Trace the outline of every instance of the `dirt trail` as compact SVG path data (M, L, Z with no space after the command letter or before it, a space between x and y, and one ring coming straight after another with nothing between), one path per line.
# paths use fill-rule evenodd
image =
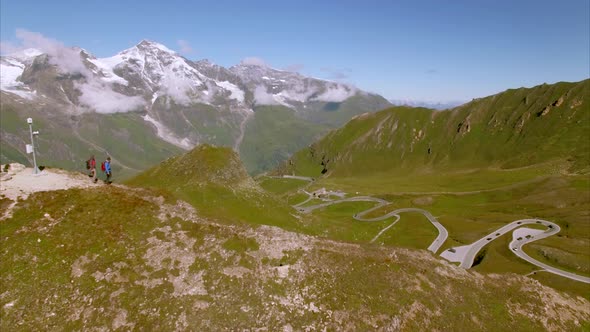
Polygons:
M12 216L12 210L18 198L26 199L31 194L36 192L75 188L84 188L104 185L101 180L95 185L87 175L80 173L73 173L58 169L45 169L38 174L33 174L33 168L27 168L23 165L14 163L10 165L8 172L2 172L0 179L0 196L5 197L13 201L0 218L4 219ZM4 164L1 169L4 170Z

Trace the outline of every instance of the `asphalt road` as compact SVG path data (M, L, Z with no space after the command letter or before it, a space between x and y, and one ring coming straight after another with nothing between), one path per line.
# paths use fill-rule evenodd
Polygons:
M532 234L527 234L527 229L518 229L513 234L513 239L509 245L510 250L516 255L522 259L527 261L532 264L537 266L548 272L567 278L586 283L590 283L590 277L581 276L573 273L561 270L538 261L534 259L524 252L521 248L526 244L544 238L551 236L559 232L560 230L559 226L541 219L542 223L548 223L554 225L553 228L546 230L548 231L535 232Z
M352 216L356 220L366 222L375 222L384 220L393 217L397 217L399 220L399 214L407 212L415 212L423 214L433 225L437 229L439 233L437 237L427 249L433 253L437 252L448 237L448 231L436 219L431 213L425 210L416 208L403 208L392 211L382 216L374 218L363 218L362 216L391 203L385 200L368 196L358 196L349 198L331 201L307 207L295 206L301 212L307 213L319 208L326 207L335 204L347 202L366 201L379 203L376 206ZM372 241L373 241L377 238L375 237ZM390 224L387 228L391 226ZM381 231L378 235L382 233Z
M560 227L552 222L540 219L520 219L504 226L469 245L447 249L440 256L452 262L459 262L461 267L467 269L471 267L478 252L487 244L501 236L515 229L512 240L509 245L509 249L520 258L551 273L574 280L590 284L590 278L555 268L534 259L525 253L522 249L523 245L560 233ZM423 214L437 229L439 233L437 237L427 249L435 254L448 238L448 232L429 211L416 208L404 208L395 210L377 218L363 218L363 216L388 204L388 201L378 198L367 196L360 196L337 200L329 200L324 203L303 207L301 206L313 199L313 193L302 191L309 195L307 200L292 206L301 212L308 213L316 209L344 202L367 201L379 203L373 207L352 216L356 220L366 222L376 222L395 217L395 221L379 232L371 241L375 241L381 234L398 222L400 218L399 214L406 212L415 212ZM545 231L531 228L519 228L528 224L539 224L547 227ZM312 182L313 178L294 176L282 176L286 178L291 178Z
M538 261L529 256L522 250L522 246L528 243L536 241L556 234L560 231L560 227L556 224L552 222L540 219L523 219L512 222L485 236L470 245L447 249L440 256L452 262L459 262L462 268L469 269L472 265L477 254L485 245L505 234L517 228L513 234L513 239L508 248L516 255L532 264L542 268L548 272L553 273L571 279L587 283L590 283L590 278L578 275L558 269ZM547 230L542 230L527 228L518 228L528 224L539 224L547 227Z

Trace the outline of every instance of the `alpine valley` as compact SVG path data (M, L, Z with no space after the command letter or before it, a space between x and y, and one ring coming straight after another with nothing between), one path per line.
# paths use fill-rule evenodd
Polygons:
M80 49L29 50L2 58L2 162L0 204L0 306L2 331L77 330L215 331L220 330L303 331L588 331L590 326L590 143L590 79L507 90L445 111L391 105L384 99L348 85L309 78L248 60L229 69L204 61L192 62L159 44L145 41L110 58L99 59ZM116 181L111 185L96 183L80 172L90 153L112 156ZM22 148L29 140L26 117L34 118L40 164L49 166L39 174L13 162L30 163Z
M380 110L392 105L382 97L346 84L306 77L294 72L278 70L254 61L246 61L226 69L207 60L191 61L157 42L144 41L109 58L97 58L84 49L60 47L43 50L29 49L0 58L1 70L1 129L2 149L0 159L2 163L13 161L30 164L30 157L24 153L24 145L30 141L26 118L34 118L34 129L41 131L36 142L40 164L78 170L91 153L112 156L118 175L127 177L202 143L231 147L238 152L250 173L257 173L274 168L293 153L314 141L331 129L341 126L355 115Z

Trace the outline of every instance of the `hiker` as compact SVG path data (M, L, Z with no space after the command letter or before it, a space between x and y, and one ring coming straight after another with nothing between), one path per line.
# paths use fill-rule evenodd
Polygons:
M92 155L88 161L87 159L86 166L88 170L89 168L90 172L89 177L91 177L92 178L94 183L95 183L98 181L96 169L96 161L94 155Z
M101 166L102 170L105 172L106 176L105 184L111 184L112 182L110 179L112 175L111 170L111 158L109 157L108 156L106 160Z

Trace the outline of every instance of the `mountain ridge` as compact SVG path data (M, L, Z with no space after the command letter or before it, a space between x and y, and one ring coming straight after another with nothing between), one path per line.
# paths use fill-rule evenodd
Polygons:
M504 168L521 167L554 159L569 159L579 172L588 172L590 153L584 138L588 133L589 114L586 106L589 102L587 92L590 88L590 79L579 82L562 82L550 85L545 84L530 88L510 89L488 97L477 98L470 102L446 111L433 111L425 108L395 107L378 112L358 115L342 128L329 133L321 140L295 155L290 163L296 165L298 160L316 170L315 176L319 176L323 166L321 161L329 160L330 165L327 169L343 175L351 175L366 171L390 168L400 170L414 168L447 168L482 167L494 165ZM377 162L375 157L379 152L384 156ZM310 168L302 165L301 170Z
M191 61L161 44L145 40L108 58L97 58L84 49L57 47L42 54L29 51L29 57L1 56L2 73L1 107L15 113L23 122L28 109L50 109L34 116L45 122L69 123L75 127L74 132L83 132L87 124L77 119L98 119L100 125L113 122L110 118L121 118L121 114L129 114L125 123L118 121L115 127L101 129L116 137L118 132L134 128L145 132L145 136L155 138L181 150L188 150L198 144L205 143L232 147L236 150L256 155L266 147L243 146L260 140L242 139L257 108L268 105L279 106L295 115L306 126L312 126L321 121L324 132L341 124L352 115L368 111L376 111L391 104L383 98L340 83L325 81L267 67L243 63L226 69L207 60ZM26 133L10 124L0 127L11 152L2 155L3 161L15 160L21 162L30 159L18 147L26 143ZM286 151L279 147L271 162L249 164L249 172L259 172L273 167L293 149ZM43 156L57 166L70 168L87 157L76 152L67 162L53 159L54 152ZM85 145L95 151L95 145L113 154L119 152L104 145L105 138L97 137L89 144L74 136L75 144ZM306 144L316 138L315 134L303 137L302 143ZM348 100L354 100L354 109L347 106ZM147 167L162 159L159 155ZM256 131L249 130L249 135L257 135Z

